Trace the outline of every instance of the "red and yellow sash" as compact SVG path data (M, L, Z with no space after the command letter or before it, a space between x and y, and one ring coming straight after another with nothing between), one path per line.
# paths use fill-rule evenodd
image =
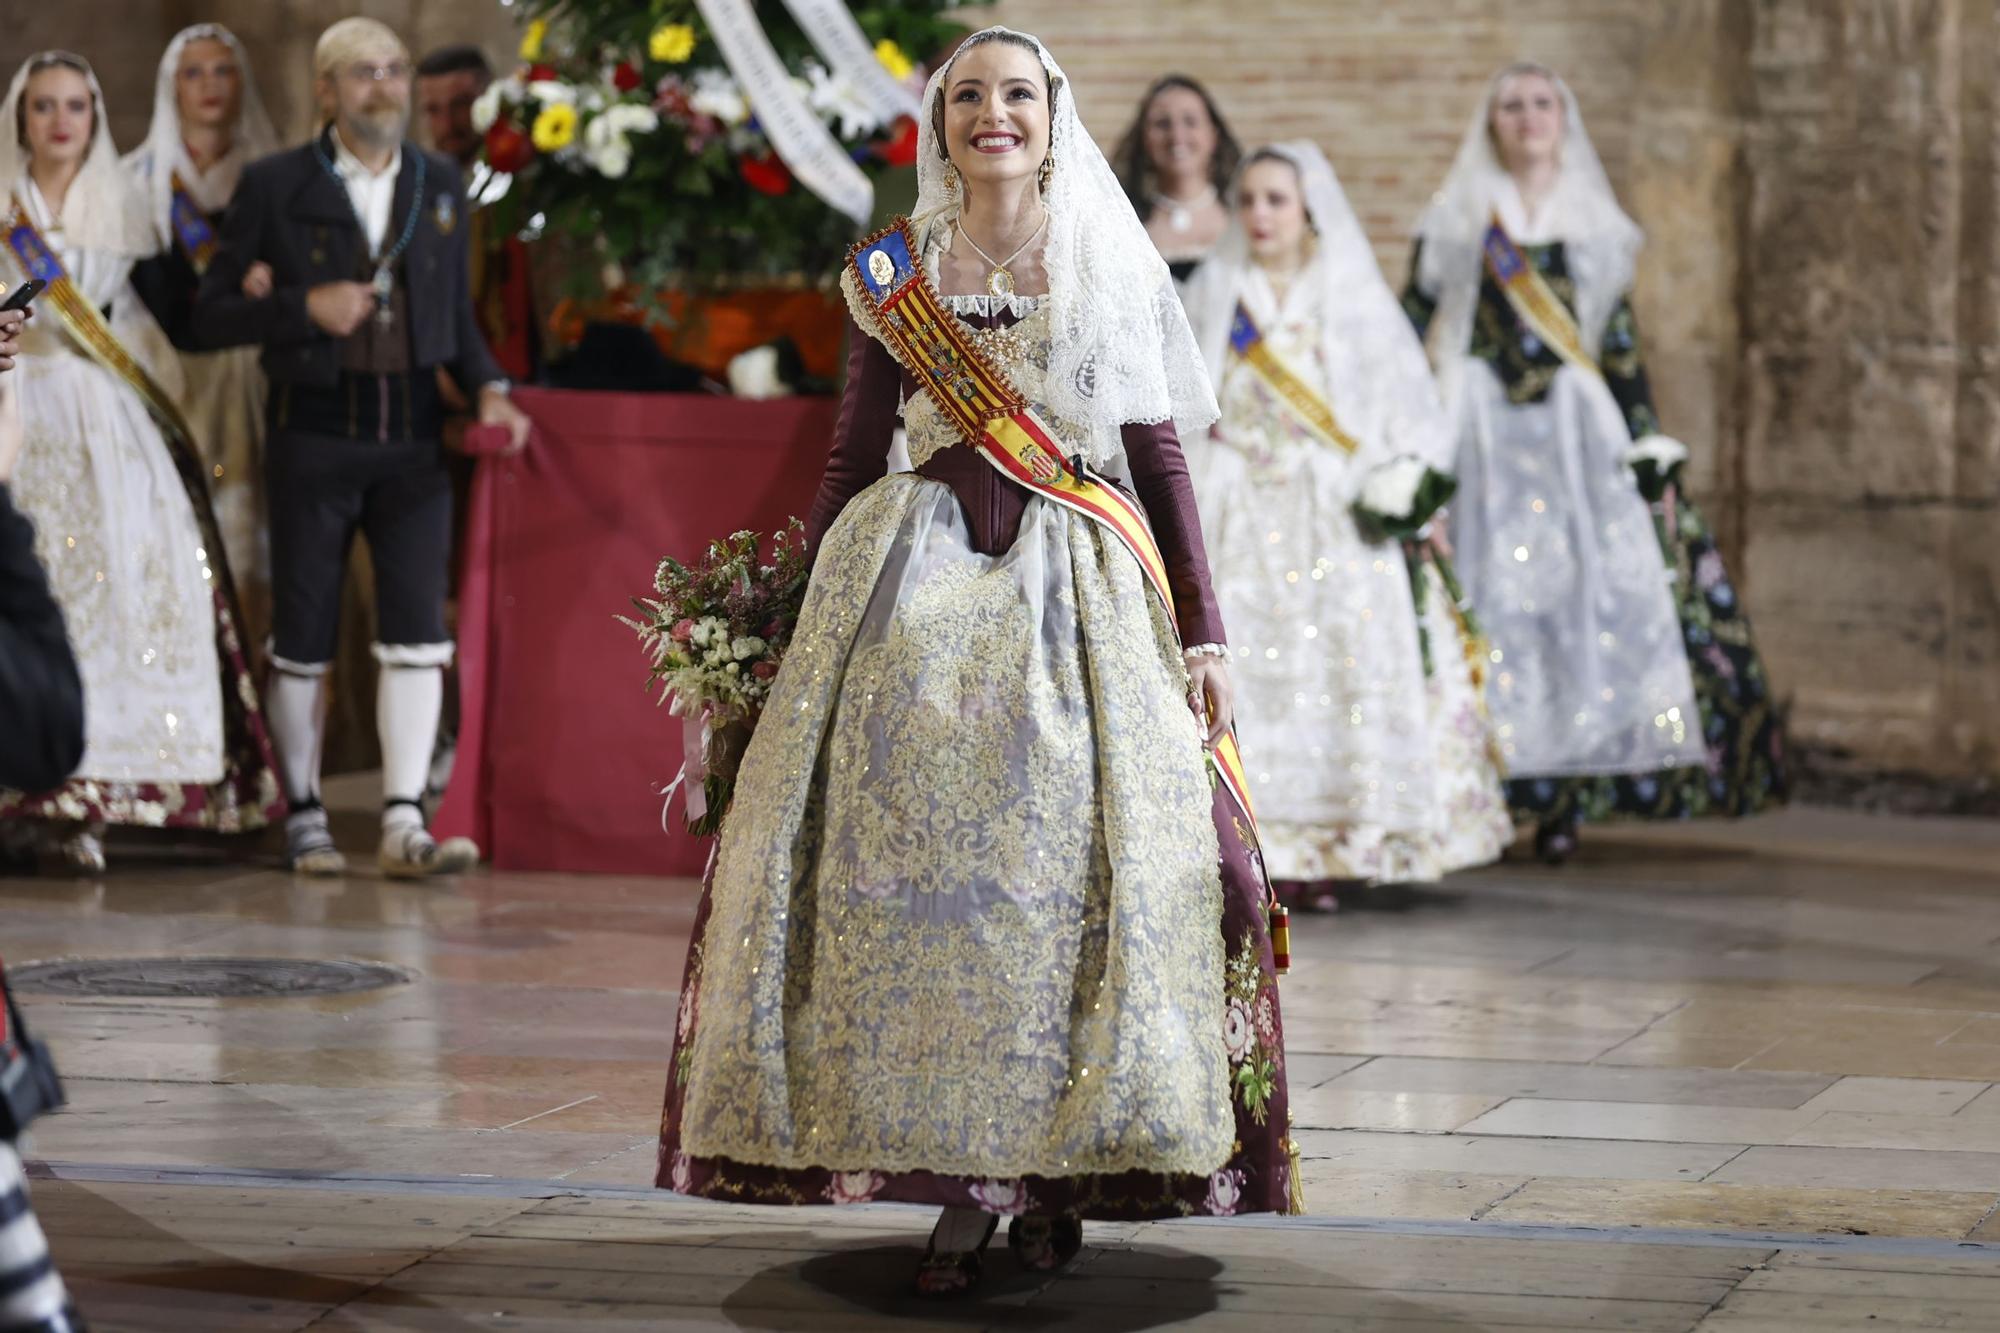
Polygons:
M1581 332L1569 309L1509 235L1496 210L1483 239L1484 265L1521 320L1547 345L1555 349L1565 362L1594 375L1602 374L1584 344Z
M1245 307L1239 303L1232 320L1229 338L1232 351L1272 390L1298 421L1323 442L1352 455L1359 449L1359 442L1341 427L1329 404L1273 350Z
M1139 503L1061 452L1056 434L969 337L967 329L943 307L922 266L916 262L906 219L900 220L856 246L849 256L857 284L868 300L886 347L929 393L933 401L977 452L998 470L1032 492L1103 524L1131 551L1173 621L1173 597L1164 561ZM1254 838L1255 821L1240 753L1232 732L1214 744L1209 753L1219 780L1241 810Z
M49 284L38 301L56 311L68 335L90 358L131 387L169 438L169 443L192 450L195 438L172 397L156 382L116 337L98 308L75 286L17 198L10 200L12 211L6 242L26 273Z

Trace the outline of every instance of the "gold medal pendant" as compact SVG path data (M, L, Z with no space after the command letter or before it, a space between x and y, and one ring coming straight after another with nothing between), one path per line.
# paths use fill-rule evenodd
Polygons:
M986 286L989 294L995 297L1012 296L1014 289L1014 283L1010 273L1005 267L996 267L987 275Z

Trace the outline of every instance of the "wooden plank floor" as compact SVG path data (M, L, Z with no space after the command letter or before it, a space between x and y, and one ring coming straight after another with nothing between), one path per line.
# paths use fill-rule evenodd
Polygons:
M414 984L365 995L305 1000L28 1000L31 1021L56 1048L74 1104L36 1127L36 1200L66 1274L100 1328L133 1330L808 1329L1486 1329L2000 1329L2000 886L1993 825L1879 820L1803 810L1751 825L1600 836L1561 872L1514 861L1407 900L1296 923L1297 968L1284 985L1292 1086L1312 1217L1089 1228L1084 1259L1054 1280L1021 1274L996 1246L986 1300L964 1307L917 1306L901 1296L929 1219L909 1208L754 1210L703 1204L649 1191L659 1098L694 890L683 881L484 873L450 886L295 883L267 866L187 852L127 850L100 884L0 879L0 950L9 959L168 954L373 959L410 968Z

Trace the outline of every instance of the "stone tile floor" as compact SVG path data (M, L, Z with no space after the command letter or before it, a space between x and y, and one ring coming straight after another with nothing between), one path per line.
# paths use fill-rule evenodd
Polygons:
M1878 819L1806 809L1744 825L1606 832L1562 871L1514 861L1418 894L1295 923L1296 967L1283 986L1309 1217L1091 1228L1080 1265L1052 1281L1019 1273L996 1246L984 1302L942 1310L900 1296L929 1219L897 1207L798 1211L723 1208L650 1192L652 1140L694 890L685 881L483 873L442 888L395 885L364 875L327 887L195 853L125 855L99 884L0 879L0 949L15 966L37 958L186 954L371 959L411 968L413 985L336 999L28 1000L31 1021L56 1048L74 1104L36 1127L37 1201L65 1271L102 1328L138 1330L803 1329L1435 1329L2000 1329L2000 829L1975 822Z

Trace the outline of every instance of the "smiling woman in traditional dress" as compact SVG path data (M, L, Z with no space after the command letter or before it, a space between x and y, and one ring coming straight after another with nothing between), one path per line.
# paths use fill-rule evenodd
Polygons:
M152 122L145 142L124 161L145 197L159 253L134 267L133 284L178 351L186 389L180 401L207 466L209 486L245 618L252 654L261 655L269 628L269 545L263 489L264 385L256 347L195 351L190 321L201 275L217 247L220 223L246 165L280 147L240 43L226 27L200 23L179 32L159 62Z
M1207 426L1215 401L1167 271L1077 116L1073 88L1036 40L1001 28L972 36L927 88L917 213L859 248L841 278L855 322L844 406L809 532L818 556L796 636L743 762L690 953L665 1116L659 1184L714 1199L797 1204L893 1199L944 1206L916 1283L928 1295L970 1289L999 1215L1015 1217L1008 1238L1027 1267L1058 1267L1080 1247L1079 1220L1287 1210L1293 1198L1282 1045L1266 900L1236 766L1220 623L1174 423ZM900 404L915 470L884 476Z
M1231 629L1240 731L1268 869L1283 892L1310 907L1330 907L1337 882L1418 883L1495 859L1513 838L1480 689L1476 647L1421 549L1363 529L1353 510L1372 478L1412 493L1425 472L1449 474L1456 445L1426 363L1329 164L1311 143L1290 143L1254 152L1234 187L1236 219L1186 292L1190 320L1216 386L1222 414L1208 442L1191 445L1190 457L1223 609ZM1430 517L1394 507L1414 528Z
M1548 68L1524 63L1500 71L1474 116L1448 178L1421 223L1405 307L1426 338L1458 436L1461 485L1451 521L1468 589L1500 653L1492 691L1517 815L1539 821L1538 849L1551 862L1572 854L1580 819L1748 814L1783 798L1780 721L1744 615L1705 521L1677 483L1685 447L1659 433L1629 297L1642 233L1618 205L1568 87Z
M1221 236L1230 218L1223 196L1237 170L1242 152L1207 88L1184 74L1169 74L1156 81L1141 98L1135 118L1113 153L1121 182L1155 246L1167 261L1176 281L1184 284Z
M108 824L243 831L261 828L282 809L260 703L248 673L226 558L208 503L202 465L176 405L180 369L168 343L128 282L133 262L157 248L142 199L118 166L96 77L80 56L48 51L22 64L0 108L0 188L9 192L0 273L10 286L25 275L47 279L13 374L26 440L13 485L14 502L37 524L37 549L66 618L84 685L87 748L76 776L52 793L0 792L0 820L36 821L55 836L67 865L81 873L103 870L102 830Z

